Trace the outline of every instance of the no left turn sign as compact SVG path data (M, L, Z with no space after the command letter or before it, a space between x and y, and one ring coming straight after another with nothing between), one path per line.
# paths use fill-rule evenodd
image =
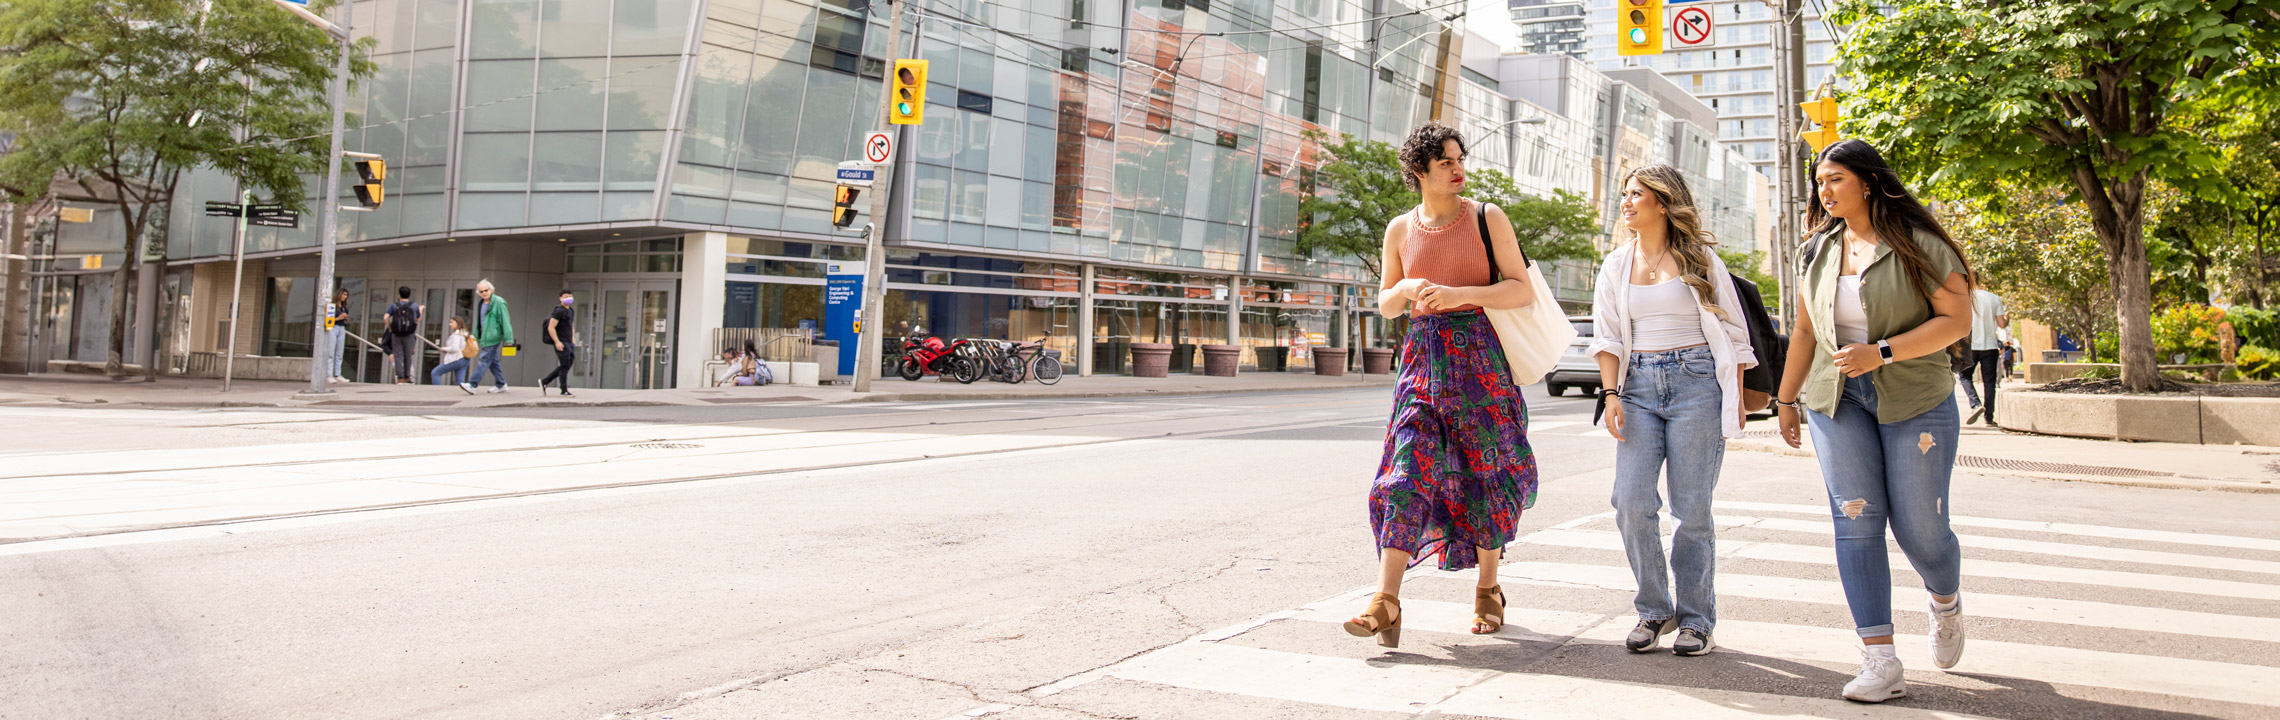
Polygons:
M1673 17L1671 30L1676 39L1683 45L1700 45L1708 42L1712 34L1712 21L1710 13L1698 6L1682 8Z
M893 141L890 134L885 132L874 132L868 134L863 146L863 151L866 161L877 164L885 164L892 158L893 150Z

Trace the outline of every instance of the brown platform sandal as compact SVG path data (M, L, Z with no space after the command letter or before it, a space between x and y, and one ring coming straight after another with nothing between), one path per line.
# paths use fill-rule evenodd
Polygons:
M1500 586L1477 588L1474 606L1475 615L1472 633L1479 635L1495 634L1503 626L1505 598ZM1488 629L1483 631L1485 625Z
M1359 637L1376 636L1379 646L1391 648L1398 647L1401 628L1401 618L1393 617L1391 613L1400 611L1400 604L1397 597L1383 593L1376 593L1362 615L1345 622L1343 626L1349 634ZM1355 621L1365 617L1371 619L1375 628Z

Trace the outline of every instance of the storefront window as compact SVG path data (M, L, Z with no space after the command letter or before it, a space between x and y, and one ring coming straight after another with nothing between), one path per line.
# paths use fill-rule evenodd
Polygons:
M315 280L309 277L271 277L266 295L261 355L291 357L311 357L312 325Z
M1045 342L1047 348L1060 351L1065 363L1074 363L1077 338L1074 337L1079 299L1074 297L972 293L968 292L896 289L890 287L885 299L883 315L889 345L898 347L900 338L916 335L940 337L946 340L962 338Z
M823 286L731 281L727 285L727 296L723 328L820 329L824 315Z

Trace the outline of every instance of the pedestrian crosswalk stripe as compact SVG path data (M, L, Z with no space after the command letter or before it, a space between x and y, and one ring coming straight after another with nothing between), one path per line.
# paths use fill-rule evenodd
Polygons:
M1602 717L1617 707L1624 716L1710 718L1866 718L1886 715L1831 697L1801 697L1751 692L1673 688L1551 675L1424 665L1387 664L1217 643L1187 642L1144 655L1110 669L1109 677L1191 689L1409 715L1432 713L1497 718ZM1976 716L1922 711L1920 718L1964 719Z
M2058 582L2164 592L2274 600L2280 600L2280 585L2167 575L2043 565L1976 559L1967 552L1961 567L1965 576L2044 582ZM1829 547L1728 539L1719 542L1719 555L1739 558L1834 566L1835 552ZM1610 532L1575 530L1544 531L1525 538L1520 542L1582 548L1620 551L1624 550L1620 535ZM1903 554L1890 554L1892 567L1902 568L1910 566Z
M2270 632L2280 620L2059 598L2026 597L1973 591L1968 581L1963 588L1967 611L1971 616L2221 638L2255 637L2266 638L2280 637L2280 633ZM1831 571L1828 581L1718 572L1715 578L1716 593L1723 596L1846 606L1844 592ZM1560 587L1585 586L1629 592L1637 590L1629 567L1528 561L1507 562L1499 568L1500 580L1505 582ZM1915 605L1900 598L1924 598L1923 589L1894 586L1896 614Z
M1957 516L1950 517L1953 526L2054 533L2111 539L2200 545L2236 549L2280 552L2280 539L2166 531L2094 525ZM1828 517L1832 513L1828 506L1740 501L1717 501L1713 506L1721 511L1732 510L1751 512L1783 512L1808 514Z
M2280 575L2280 562L2105 546L2054 542L1958 533L1958 538L1963 547L2061 556L2101 561L2167 565L2219 570ZM1718 523L1740 525L1775 530L1830 535L1831 527L1829 521L1780 518L1720 517Z

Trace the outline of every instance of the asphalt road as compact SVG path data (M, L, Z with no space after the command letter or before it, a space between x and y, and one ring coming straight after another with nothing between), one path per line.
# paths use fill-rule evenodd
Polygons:
M1809 458L1730 454L1720 488L1720 651L1704 658L1625 654L1610 642L1630 626L1629 575L1606 513L1615 443L1587 425L1588 401L1529 396L1543 488L1504 569L1513 623L1496 637L1465 635L1466 576L1416 571L1405 602L1413 624L1397 652L1343 634L1334 622L1359 610L1375 569L1364 499L1388 412L1384 390L1113 401L509 409L436 415L405 411L3 409L16 443L0 457L0 486L51 482L10 468L70 466L96 479L135 450L124 487L181 474L146 469L176 453L207 475L287 472L347 480L401 474L413 454L445 452L435 483L463 474L542 476L555 485L617 485L210 526L205 532L118 532L93 538L0 544L0 718L808 718L1649 717L1707 715L2250 718L2280 713L2280 496L2162 490L1971 475L1957 478L1953 509L1966 540L1966 600L1973 643L1961 667L1939 672L1923 654L1920 592L1894 595L1914 695L1883 707L1854 706L1834 698L1858 662L1833 567L1818 469ZM696 436L686 481L655 453L596 461L545 438L619 434L626 439ZM783 473L783 447L740 446L743 431L846 439L824 450L849 466ZM314 443L341 443L326 462L264 465ZM1904 564L1895 564L1895 586L1915 585Z

